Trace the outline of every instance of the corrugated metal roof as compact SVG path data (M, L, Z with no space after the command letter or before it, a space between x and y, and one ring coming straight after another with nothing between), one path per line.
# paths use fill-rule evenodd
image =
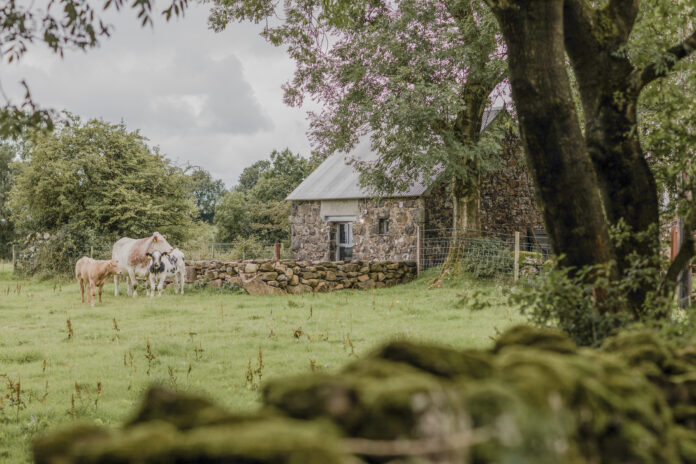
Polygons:
M364 161L377 161L378 155L370 149L370 140L366 138L349 154L336 153L330 156L322 163L291 193L287 196L286 200L329 200L369 198L379 196L364 187L360 186L359 173L355 168L347 163L352 159L356 159ZM406 191L398 192L386 196L391 197L415 197L420 196L427 190L421 182L414 182ZM501 106L484 111L482 129L483 130L490 124L502 110Z

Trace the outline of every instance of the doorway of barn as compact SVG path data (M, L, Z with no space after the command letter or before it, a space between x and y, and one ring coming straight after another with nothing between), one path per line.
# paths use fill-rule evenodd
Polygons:
M353 243L353 233L352 222L338 222L334 224L336 243L334 259L337 261L348 261L352 259Z

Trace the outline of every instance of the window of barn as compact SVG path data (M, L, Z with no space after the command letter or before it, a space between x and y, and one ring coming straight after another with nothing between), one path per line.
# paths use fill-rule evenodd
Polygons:
M378 233L381 235L387 235L389 232L389 219L387 218L381 218L379 219L378 228Z

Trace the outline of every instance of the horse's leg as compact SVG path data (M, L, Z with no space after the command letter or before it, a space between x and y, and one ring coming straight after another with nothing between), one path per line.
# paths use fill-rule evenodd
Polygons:
M119 296L119 277L118 275L114 275L114 283L115 287L114 296Z
M135 274L135 270L133 269L129 269L129 274L130 282L132 289L132 294L133 298L137 297L137 280Z

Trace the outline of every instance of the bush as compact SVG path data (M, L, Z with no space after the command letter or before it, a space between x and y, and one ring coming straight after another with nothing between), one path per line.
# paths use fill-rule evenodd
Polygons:
M468 246L462 259L462 270L470 273L477 278L490 278L500 274L505 274L511 272L514 262L510 255L510 251L504 242L491 238L478 238L472 240Z
M238 238L235 242L234 246L231 252L233 259L255 259L264 255L264 246L255 236L244 238Z
M66 225L53 234L48 236L37 234L30 236L24 254L21 259L20 271L26 275L32 275L42 279L59 277L69 277L73 275L75 262L81 257L89 254L89 245L97 242L95 232L89 229L76 228Z
M511 301L521 305L521 310L532 322L541 326L557 327L564 331L580 346L599 346L603 340L629 325L639 323L663 326L675 309L673 299L659 296L656 290L660 285L662 277L660 257L657 248L651 258L633 256L629 266L621 276L615 277L615 263L587 266L580 269L558 268L557 261L551 261L543 278L528 280L526 284L515 289ZM618 245L632 234L618 227L612 231L612 238ZM638 308L631 300L631 294L649 289L645 302ZM632 235L639 240L644 239L649 232Z

